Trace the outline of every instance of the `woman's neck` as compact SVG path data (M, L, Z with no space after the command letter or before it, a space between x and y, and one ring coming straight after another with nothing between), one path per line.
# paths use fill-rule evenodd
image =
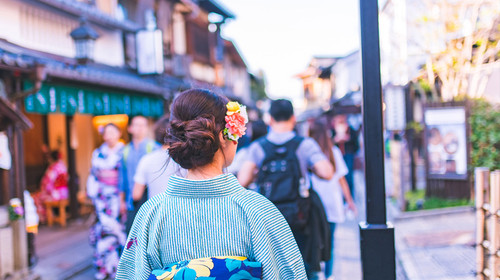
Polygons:
M119 142L117 141L118 142L108 143L107 144L110 149L111 149L115 148Z
M209 164L209 165L202 167L188 170L186 177L188 179L197 180L201 180L213 178L222 174L223 174L222 168L213 164Z
M213 178L222 174L223 174L223 161L224 163L223 157L223 155L221 159L221 154L218 150L214 157L214 161L204 166L192 169L189 169L186 176L187 179L198 180L203 180Z

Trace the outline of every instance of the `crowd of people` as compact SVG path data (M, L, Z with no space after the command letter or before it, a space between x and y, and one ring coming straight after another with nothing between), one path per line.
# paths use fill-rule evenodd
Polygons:
M333 279L334 255L334 236L336 225L344 221L346 209L357 212L353 198L352 155L356 149L353 133L343 116L331 118L323 117L309 122L308 136L298 135L292 102L284 99L272 101L269 112L271 121L267 124L260 120L249 121L245 106L207 90L193 89L180 94L173 102L170 116L160 119L153 127L155 139L149 138L151 128L148 119L142 116L132 116L127 127L131 142L124 144L120 128L111 122L101 129L103 144L92 153L90 176L87 181L87 195L92 199L96 214L96 221L90 231L90 240L95 249L94 258L97 279L196 279L200 277L214 277L206 279L228 279L234 275L235 279ZM43 199L68 199L67 172L58 152L52 152L50 165L42 181L42 191L34 198L43 221Z

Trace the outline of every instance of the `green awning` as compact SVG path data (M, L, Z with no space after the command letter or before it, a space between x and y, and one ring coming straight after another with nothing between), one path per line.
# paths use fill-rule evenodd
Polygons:
M163 115L164 103L162 97L155 97L144 95L124 93L112 91L106 91L84 87L60 85L53 83L43 83L41 88L38 93L29 96L25 98L25 106L26 112L43 114L58 113L62 113L68 115L72 115L76 113L98 115L126 114L129 115L143 115L149 117L159 117ZM33 83L25 81L24 84L24 89L29 90L33 88Z

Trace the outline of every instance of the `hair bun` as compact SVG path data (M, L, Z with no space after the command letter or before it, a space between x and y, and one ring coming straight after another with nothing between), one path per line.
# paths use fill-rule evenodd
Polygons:
M194 119L185 121L177 120L172 120L170 126L167 141L169 145L169 156L183 168L190 169L206 165L211 162L215 154L219 148L219 144L216 126L214 117L210 115L201 115Z

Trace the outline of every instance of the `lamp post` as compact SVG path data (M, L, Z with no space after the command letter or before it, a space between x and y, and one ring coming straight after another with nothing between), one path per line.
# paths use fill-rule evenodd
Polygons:
M76 49L76 53L75 57L79 63L84 64L93 61L94 57L94 44L96 39L99 38L99 34L91 27L85 17L80 18L80 25L70 33L70 35L74 41Z
M359 224L360 230L360 240L363 280L395 280L395 260L394 227L386 219L384 160L382 116L382 96L380 66L379 28L378 19L378 0L360 0L361 42L363 85L363 122L365 150L366 206L366 221Z

